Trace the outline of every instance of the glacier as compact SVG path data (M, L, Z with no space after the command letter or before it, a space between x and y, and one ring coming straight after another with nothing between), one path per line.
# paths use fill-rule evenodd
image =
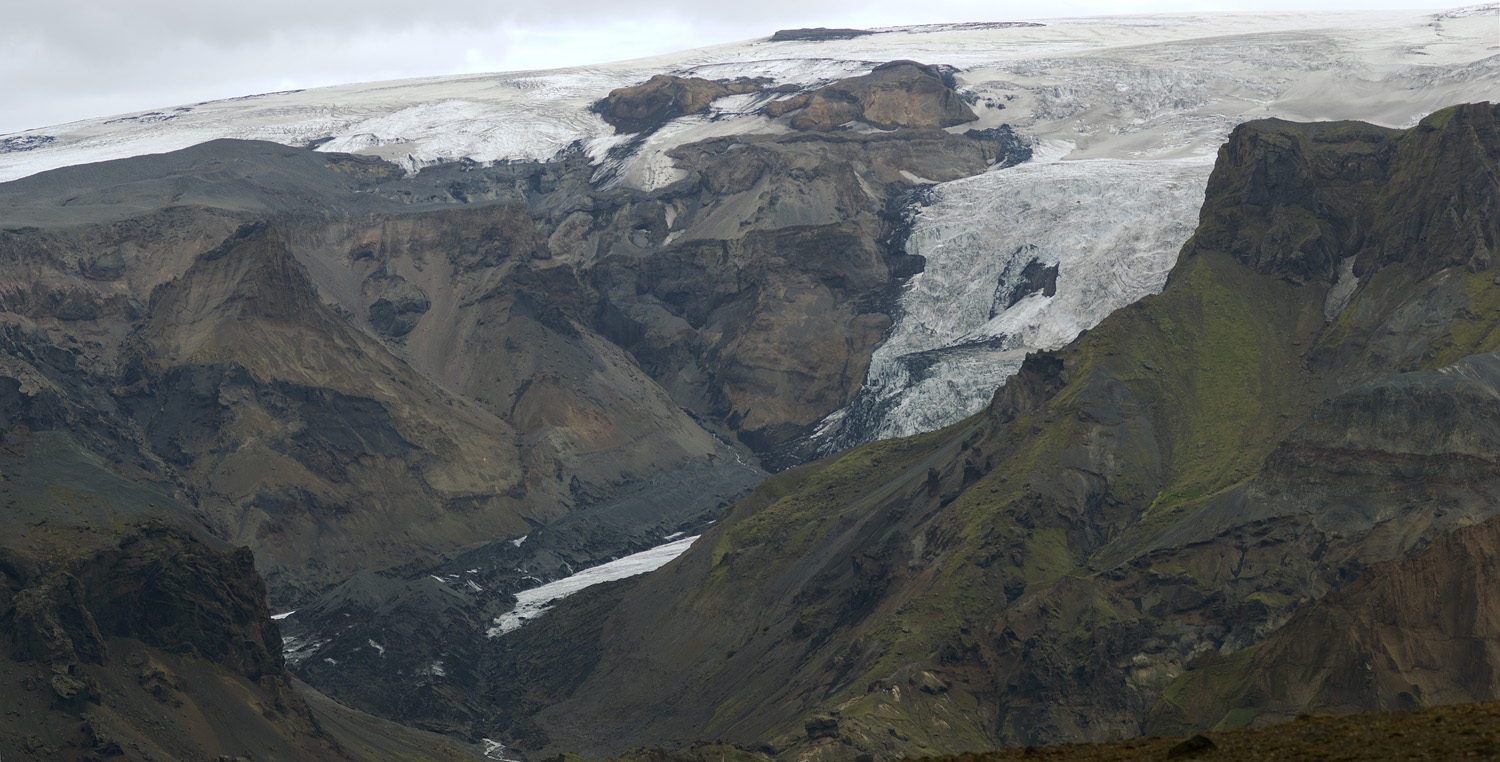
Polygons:
M886 341L874 352L865 383L852 405L826 418L814 435L821 451L831 452L876 439L910 435L945 426L980 410L1030 351L1059 348L1118 308L1161 289L1181 245L1193 231L1212 161L1200 157L1165 161L1092 160L1027 164L938 185L916 218L906 251L926 258L926 269L909 280L900 297L895 322ZM1055 294L1030 293L1010 303L1023 270L1031 263L1056 267Z
M1440 13L1428 11L1231 13L1049 19L1022 24L949 24L888 28L848 40L775 42L761 38L620 63L544 71L444 76L268 93L87 120L0 136L0 182L63 166L180 149L216 138L257 139L379 156L413 169L445 161L545 160L578 145L599 160L620 140L589 106L610 91L662 73L715 78L765 77L777 84L808 88L865 71L875 63L904 58L957 67L961 89L973 100L982 128L1006 122L1030 134L1075 141L1080 159L1201 148L1230 123L1261 116L1307 119L1359 118L1400 127L1445 104L1494 96L1495 3ZM648 164L676 146L716 134L786 131L785 121L749 114L748 102L718 104L708 118L689 118L642 153ZM646 172L636 179L651 184L658 173Z

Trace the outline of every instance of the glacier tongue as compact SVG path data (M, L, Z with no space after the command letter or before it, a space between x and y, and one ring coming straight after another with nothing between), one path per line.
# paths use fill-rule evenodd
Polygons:
M903 290L889 338L873 355L864 387L850 406L826 418L813 437L820 452L831 452L880 438L911 435L953 423L981 409L1029 351L1059 348L1118 308L1161 289L1183 243L1193 231L1213 157L1142 161L1104 159L1031 163L935 186L915 221L906 250L926 258L925 270L911 279ZM1031 274L1056 266L1055 294L1024 277L1029 265Z
M689 549L699 535L694 535L673 541L596 566L585 569L568 577L518 592L513 610L496 618L493 626L487 630L487 635L492 638L514 631L549 610L556 601L591 586L651 572L667 564Z

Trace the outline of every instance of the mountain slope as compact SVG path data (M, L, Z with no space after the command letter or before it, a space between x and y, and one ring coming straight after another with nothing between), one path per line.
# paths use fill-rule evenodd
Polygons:
M1235 652L1279 628L1298 606L1342 587L1374 563L1412 556L1455 527L1491 516L1498 482L1483 424L1499 313L1485 306L1497 290L1484 253L1495 240L1497 109L1484 104L1446 109L1401 133L1354 123L1256 122L1238 128L1221 152L1199 225L1163 291L1113 315L1062 352L1033 356L984 413L937 433L870 446L781 475L740 504L673 565L649 577L560 607L556 614L511 636L517 660L512 732L532 749L568 747L603 755L656 739L691 734L771 747L792 758L901 755L1138 733L1167 685L1205 651ZM1187 723L1218 722L1190 712Z
M539 282L512 236L538 235L513 205L493 204L461 220L439 211L423 218L405 214L404 204L365 192L392 174L388 165L257 144L209 144L178 155L32 178L4 190L7 219L42 222L5 232L9 376L22 388L11 417L37 428L69 427L144 478L171 483L221 535L253 546L282 605L311 595L359 570L438 562L444 553L486 538L519 536L580 506L605 501L622 481L727 454L727 449L678 410L609 343L581 335L567 319L536 312L536 293L564 294ZM477 350L440 364L404 355L399 338L347 319L354 309L378 325L383 304L409 321L429 312ZM508 342L532 348L503 364L481 362L489 346ZM400 269L432 271L445 290L403 279ZM488 319L507 328L480 341L469 336ZM747 472L721 478L730 492L754 476ZM402 543L388 541L395 526L417 529ZM463 277L465 257L488 257ZM575 425L570 417L596 420L591 428Z
M0 188L0 413L37 431L66 432L133 481L173 494L218 536L251 547L294 642L297 671L340 701L471 739L505 728L526 749L571 750L719 735L797 756L890 755L1138 731L1162 693L1208 649L1239 650L1369 565L1414 554L1455 525L1489 515L1488 440L1445 437L1483 419L1484 352L1492 351L1493 131L1477 109L1441 112L1407 134L1353 122L1313 127L1263 121L1234 133L1209 184L1207 156L1246 115L1361 117L1408 127L1434 106L1493 92L1492 5L1463 12L1164 17L898 29L840 39L795 35L599 69L431 80L262 96L0 138L0 165L12 175L109 156L136 158L42 172ZM954 423L952 428L779 474L668 576L583 595L577 609L494 642L485 634L517 590L703 527L765 475L833 448ZM971 418L1029 349L1060 347L1115 308L1160 290L1061 352L1035 357L988 409ZM1207 182L1208 203L1196 239L1164 282ZM230 134L298 145L218 140L162 155L138 155Z
M740 137L689 144L672 153L686 177L650 193L592 182L596 168L578 152L544 163L441 166L408 177L380 160L240 141L215 141L183 151L44 173L0 187L0 256L10 263L0 294L9 421L75 434L131 476L174 491L217 535L253 548L277 607L307 609L287 626L300 637L299 671L336 698L425 726L471 735L478 720L465 696L483 690L486 632L519 590L703 527L765 475L753 462L848 401L889 318L889 295L921 262L900 252L901 199L915 187L1022 162L1030 151L1007 127L959 133L931 130ZM890 100L910 85L916 99L952 91L925 67L881 91Z
M1181 727L1241 726L1252 719L1256 726L1289 719L1307 712L1349 712L1493 700L1497 664L1495 623L1488 591L1494 576L1497 520L1459 528L1414 557L1377 563L1354 582L1300 611L1264 641L1228 656L1209 655L1169 687L1147 723L1148 732L1163 733Z
M123 759L194 760L214 757L298 760L397 759L480 760L476 751L453 741L387 725L343 708L310 707L285 671L276 624L268 617L264 587L245 548L233 548L199 529L182 505L121 478L68 436L8 427L0 441L0 498L6 506L0 538L0 686L7 698L6 714L0 718L0 752L9 758L46 760Z

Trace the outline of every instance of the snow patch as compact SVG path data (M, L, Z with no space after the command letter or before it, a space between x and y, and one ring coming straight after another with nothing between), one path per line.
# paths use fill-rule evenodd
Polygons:
M487 631L488 637L496 637L515 630L549 610L555 602L590 586L651 572L665 565L686 551L699 536L695 535L668 543L597 566L589 568L565 578L516 593L517 603L513 610L495 619L494 626Z
M520 762L515 758L506 755L506 746L502 743L493 739L487 738L481 739L484 748L482 753L484 757L505 762Z
M1339 267L1337 280L1326 296L1324 310L1326 322L1333 322L1348 304L1359 285L1359 280L1354 274L1355 256L1349 256L1342 260Z

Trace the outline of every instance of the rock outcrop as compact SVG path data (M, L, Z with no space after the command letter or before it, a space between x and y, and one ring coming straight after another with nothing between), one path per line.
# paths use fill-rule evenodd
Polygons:
M1500 521L1492 518L1476 525L1459 528L1414 557L1377 563L1353 582L1300 611L1263 642L1226 656L1207 655L1166 691L1147 722L1148 733L1171 733L1177 727L1239 726L1251 715L1257 727L1311 713L1344 713L1495 700L1500 639L1491 591L1500 568Z
M729 95L757 92L766 84L760 81L717 81L694 77L684 77L662 74L652 77L643 84L613 90L606 97L595 104L594 110L620 134L646 132L653 131L672 119L705 111L714 100Z
M770 42L801 41L820 41L852 39L876 33L869 30L846 28L833 28L818 27L814 28L802 28L779 30L771 36Z
M791 114L790 126L798 130L828 132L856 121L885 130L947 128L974 121L978 118L953 89L955 85L951 71L911 61L894 61L876 66L870 74L837 81L819 89L783 100L773 101L765 105L765 113L773 118Z
M21 759L92 760L166 760L286 758L313 760L386 759L479 760L476 750L443 738L395 727L321 701L309 706L284 668L281 636L268 614L263 583L246 548L235 548L205 533L176 501L121 479L69 436L8 426L0 439L0 497L7 509L0 521L0 690L6 697L6 711L0 718L0 754Z

